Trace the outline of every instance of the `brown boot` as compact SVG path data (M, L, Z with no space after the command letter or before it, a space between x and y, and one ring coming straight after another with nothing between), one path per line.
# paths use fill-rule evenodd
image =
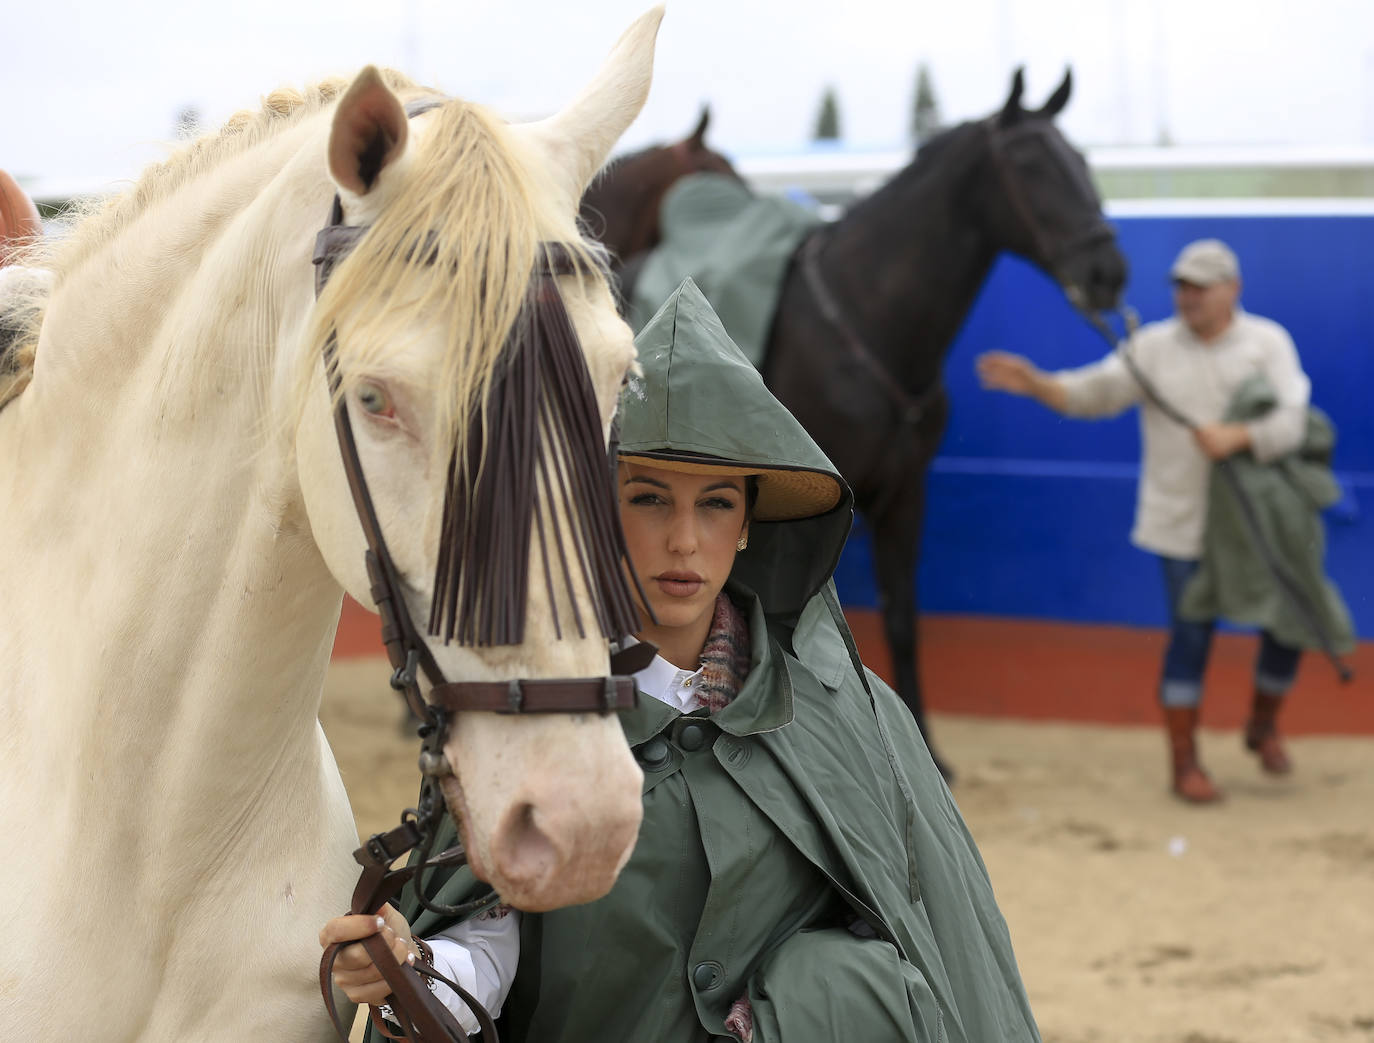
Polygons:
M1172 760L1173 792L1184 801L1200 804L1215 803L1223 796L1197 761L1195 738L1198 711L1195 707L1164 707L1164 713Z
M1286 775L1292 771L1292 764L1278 736L1276 724L1276 718L1284 697L1271 695L1255 690L1251 714L1244 733L1245 747L1258 755L1262 770L1269 774Z

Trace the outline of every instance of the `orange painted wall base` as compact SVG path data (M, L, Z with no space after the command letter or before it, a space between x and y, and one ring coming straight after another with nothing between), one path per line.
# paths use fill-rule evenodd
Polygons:
M924 687L931 710L959 714L1157 726L1161 722L1156 693L1166 634L1160 629L980 617L926 616L921 621ZM1281 722L1287 734L1374 734L1374 642L1364 642L1348 660L1356 679L1343 686L1328 661L1314 654L1306 655ZM1248 714L1257 637L1240 634L1217 634L1210 659L1201 717L1204 728L1240 728ZM848 610L847 615L866 665L890 682L890 661L876 610Z
M923 673L929 708L935 712L1000 717L1157 726L1160 720L1155 693L1166 634L1160 629L939 615L921 618ZM1314 654L1306 656L1282 724L1287 734L1374 734L1374 642L1364 642L1348 660L1357 675L1351 684L1341 685L1329 663ZM1205 727L1232 729L1242 726L1249 705L1255 637L1218 633L1207 677L1202 722ZM334 650L335 657L382 655L377 618L346 598ZM846 612L866 665L890 681L890 663L877 611L857 609Z

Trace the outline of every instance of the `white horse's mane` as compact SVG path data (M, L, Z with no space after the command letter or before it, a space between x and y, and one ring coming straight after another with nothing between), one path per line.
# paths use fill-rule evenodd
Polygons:
M321 297L309 335L314 351L302 353L295 400L281 419L285 431L295 422L308 392L311 368L331 331L348 318L355 319L351 336L340 341L341 394L348 392L357 373L386 368L388 355L407 347L406 316L416 313L445 316L450 348L442 384L455 390L434 419L453 438L485 399L496 360L519 316L539 244L539 193L513 155L505 124L478 104L447 99L432 118L436 124L406 174L409 184L332 278ZM70 234L27 245L18 256L19 265L48 272L47 278L14 284L0 299L0 321L13 331L6 366L0 369L0 407L22 392L31 378L47 295L94 255L109 248L142 215L195 180L328 108L347 85L346 79L326 79L301 90L282 87L265 96L261 109L237 112L222 127L180 147L165 161L148 166L130 191L111 198L79 201L63 216ZM580 236L564 243L587 272L606 269L605 248ZM383 70L382 79L405 98L440 96L392 70ZM177 370L194 357L179 346L168 365ZM407 310L383 306L399 291L407 295ZM259 368L264 359L246 359L249 370ZM204 368L203 380L215 379L213 365ZM226 298L237 288L221 287Z

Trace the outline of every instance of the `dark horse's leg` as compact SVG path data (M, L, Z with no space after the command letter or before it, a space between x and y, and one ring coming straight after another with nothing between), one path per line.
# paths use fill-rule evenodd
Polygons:
M871 529L874 563L885 634L891 654L895 690L912 714L927 743L936 766L947 781L953 782L954 772L937 752L926 719L920 669L919 624L919 599L915 577L921 548L928 468L947 420L947 401L942 395L914 430L904 431L907 451L890 452L881 471L883 480L869 487L870 494L859 506Z

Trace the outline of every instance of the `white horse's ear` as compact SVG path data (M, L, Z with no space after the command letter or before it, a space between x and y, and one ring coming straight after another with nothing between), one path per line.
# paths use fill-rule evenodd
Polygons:
M328 150L329 171L339 188L359 197L371 190L381 172L404 152L408 133L408 121L401 103L383 81L377 69L370 64L359 73L339 101L333 119Z
M655 39L665 9L660 4L639 17L622 35L594 78L565 108L552 117L522 127L550 152L553 168L559 172L574 209L595 173L603 166L616 142L639 114L647 97L652 77Z

